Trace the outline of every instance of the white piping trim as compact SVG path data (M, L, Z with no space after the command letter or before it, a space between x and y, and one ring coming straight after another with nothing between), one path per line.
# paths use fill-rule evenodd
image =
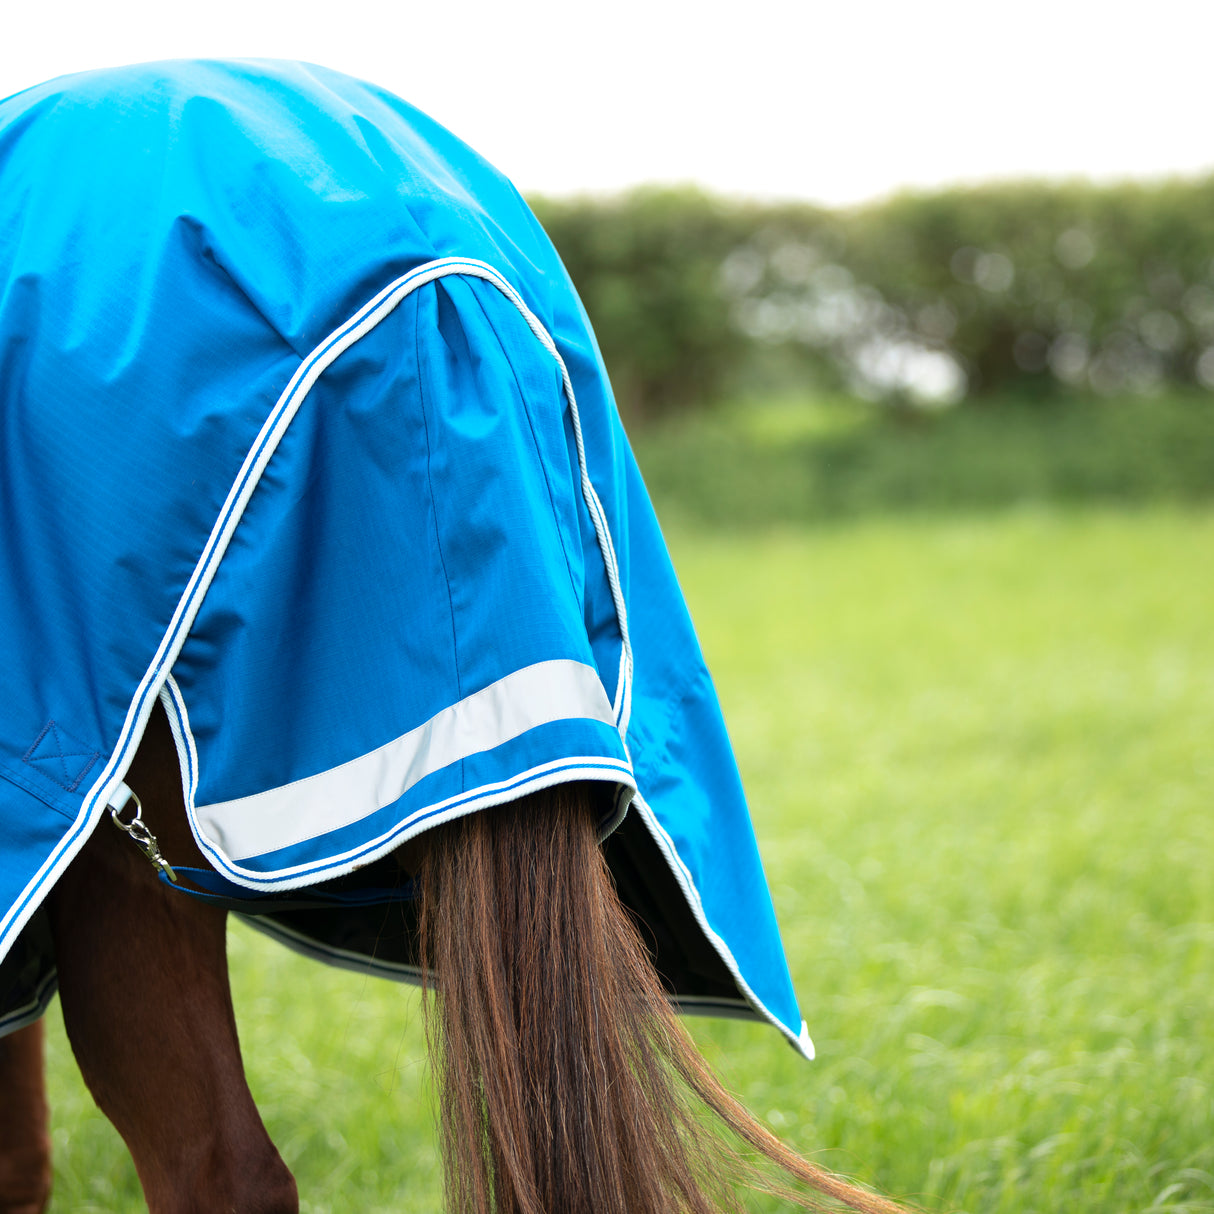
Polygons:
M633 800L633 806L640 815L668 865L704 935L716 950L738 988L759 1016L777 1028L806 1059L813 1061L815 1050L803 1020L799 1035L778 1020L754 992L742 976L736 960L728 946L709 924L704 911L702 900L689 871L683 863L672 840L638 791Z
M189 715L183 694L174 676L170 673L167 677L159 695L177 750L179 771L182 784L183 804L188 807L193 805L196 797L198 774L198 763L196 743L189 722Z
M621 715L624 692L624 679L626 654L621 646L617 677L616 689L612 705L613 719L618 723Z
M516 671L441 710L424 723L373 750L334 767L275 788L231 800L195 807L199 830L211 847L235 862L279 850L345 828L392 804L425 777L472 755L488 751L542 725L569 719L591 719L614 727L615 719L597 670L583 662L565 659L540 662Z
M618 704L616 708L617 726L627 749L627 731L629 723L632 704L632 663L631 654L622 648L620 664Z

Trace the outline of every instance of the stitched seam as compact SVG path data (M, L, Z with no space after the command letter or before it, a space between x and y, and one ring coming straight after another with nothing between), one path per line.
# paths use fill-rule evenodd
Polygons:
M63 738L54 720L50 720L23 756L23 761L33 767L48 779L69 792L75 792L100 755L99 751L94 750L64 751ZM56 753L39 756L35 753L49 732L53 735L56 746ZM89 759L73 779L65 761L69 758L85 758ZM52 762L58 758L63 778L59 779L38 765ZM64 731L64 735L74 742L79 743Z

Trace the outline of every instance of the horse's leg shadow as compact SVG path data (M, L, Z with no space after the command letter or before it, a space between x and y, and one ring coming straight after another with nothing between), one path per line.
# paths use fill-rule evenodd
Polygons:
M245 1081L228 981L224 912L165 887L131 841L103 820L47 899L58 964L61 1005L69 1040L93 1098L122 1135L133 1158L151 1214L225 1210L249 1214L292 1214L299 1209L294 1180L265 1131ZM186 825L175 749L164 715L156 710L126 781L143 799L144 816L170 856L187 858L196 851Z

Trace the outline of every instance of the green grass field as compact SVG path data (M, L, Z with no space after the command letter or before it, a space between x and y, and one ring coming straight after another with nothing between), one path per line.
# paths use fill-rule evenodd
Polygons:
M904 512L887 507L724 534L684 520L668 536L723 701L749 794L801 1002L820 1057L803 1064L769 1028L732 1022L691 1022L698 1041L752 1108L804 1153L932 1211L1082 1214L1214 1210L1214 816L1214 511L1200 504L1060 505ZM441 1200L416 992L316 966L237 926L231 936L237 1008L254 1091L311 1211L439 1210ZM94 1110L75 1073L55 1011L52 1018L57 1210L141 1210L138 1186L117 1138Z

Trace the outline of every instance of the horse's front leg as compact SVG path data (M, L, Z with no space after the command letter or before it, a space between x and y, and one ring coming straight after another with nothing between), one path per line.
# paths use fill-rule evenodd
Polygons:
M65 1027L86 1082L99 1106L122 1134L135 1163L151 1214L228 1211L244 1214L292 1214L299 1209L295 1183L263 1126L244 1077L228 980L225 933L227 913L166 888L130 841L103 820L48 899ZM159 785L166 791L176 787L176 757L171 754L142 783L145 806ZM161 729L157 726L146 740L130 776L133 788Z
M49 1199L51 1183L50 1145L43 1075L43 1024L39 1021L0 1039L0 1214L41 1214Z

